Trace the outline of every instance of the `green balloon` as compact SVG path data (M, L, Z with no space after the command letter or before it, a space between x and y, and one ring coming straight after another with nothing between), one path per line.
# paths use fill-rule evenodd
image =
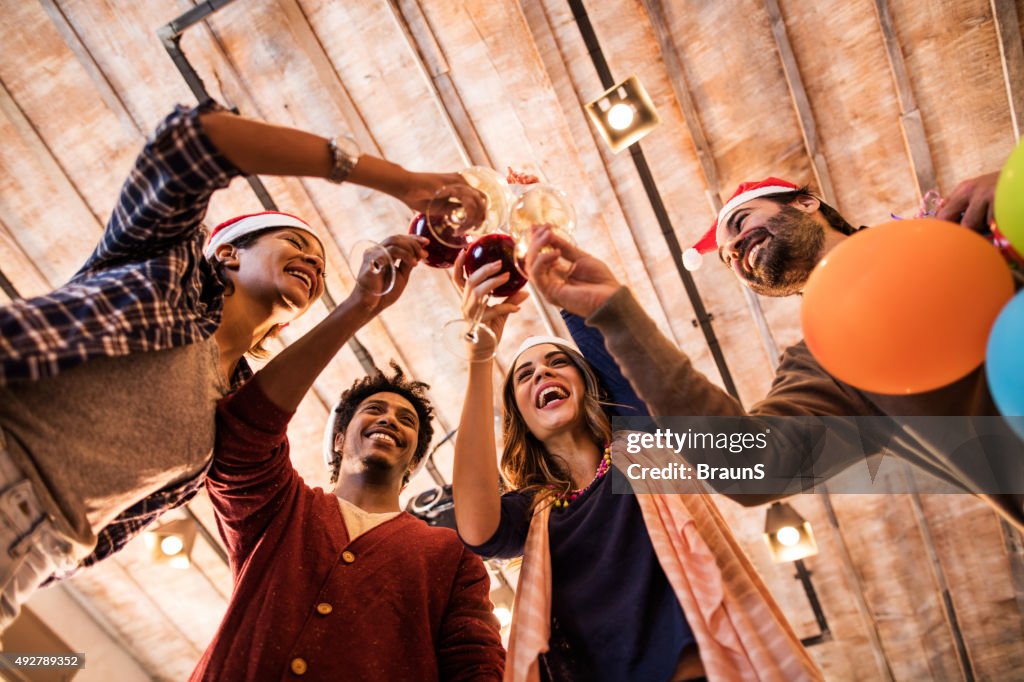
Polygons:
M1000 174L996 188L994 202L995 223L1000 231L1018 253L1024 253L1024 141L1011 154Z

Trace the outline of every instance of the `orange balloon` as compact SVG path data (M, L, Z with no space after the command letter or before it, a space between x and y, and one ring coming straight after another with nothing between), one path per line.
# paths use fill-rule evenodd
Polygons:
M887 394L911 394L935 389L958 380L983 363L987 337L999 312L1013 295L1013 279L998 251L981 236L959 225L933 219L913 219L885 223L856 233L831 251L814 269L805 287L801 313L803 332L809 349L822 366L838 379L866 391Z

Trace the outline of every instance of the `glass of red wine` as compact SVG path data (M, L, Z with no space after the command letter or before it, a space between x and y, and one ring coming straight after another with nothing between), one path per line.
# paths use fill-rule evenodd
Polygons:
M463 266L468 277L482 267L494 262L500 262L502 267L493 277L508 273L508 280L492 292L493 296L508 297L520 290L527 282L524 259L525 251L511 236L503 232L493 232L477 238L467 248ZM475 361L484 361L494 356L496 341L495 335L489 327L480 322L486 310L490 295L477 308L472 319L452 320L445 325L444 332L450 350L464 359L471 358ZM490 348L489 354L484 354L482 350L485 346Z
M428 255L426 263L432 267L447 268L452 266L460 251L481 236L495 232L506 224L511 198L511 194L506 180L494 170L486 167L475 166L459 171L467 185L483 194L485 203L482 215L471 217L456 192L450 187L443 188L429 205L427 211L414 217L409 230L410 234L425 237L429 243L426 248Z

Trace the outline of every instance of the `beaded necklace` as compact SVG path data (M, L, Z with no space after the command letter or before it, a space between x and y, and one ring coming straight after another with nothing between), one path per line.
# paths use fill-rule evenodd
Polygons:
M610 444L605 444L602 458L599 463L594 477L591 482L584 487L569 491L555 494L553 498L553 506L557 509L562 509L566 508L574 501L583 494L607 474L611 467L611 449ZM554 485L548 487L554 489Z

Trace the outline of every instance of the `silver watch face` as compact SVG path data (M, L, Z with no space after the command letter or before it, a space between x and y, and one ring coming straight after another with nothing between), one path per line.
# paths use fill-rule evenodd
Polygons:
M357 162L361 152L359 145L353 138L347 135L343 135L335 138L336 147L340 155L345 158L353 165Z

